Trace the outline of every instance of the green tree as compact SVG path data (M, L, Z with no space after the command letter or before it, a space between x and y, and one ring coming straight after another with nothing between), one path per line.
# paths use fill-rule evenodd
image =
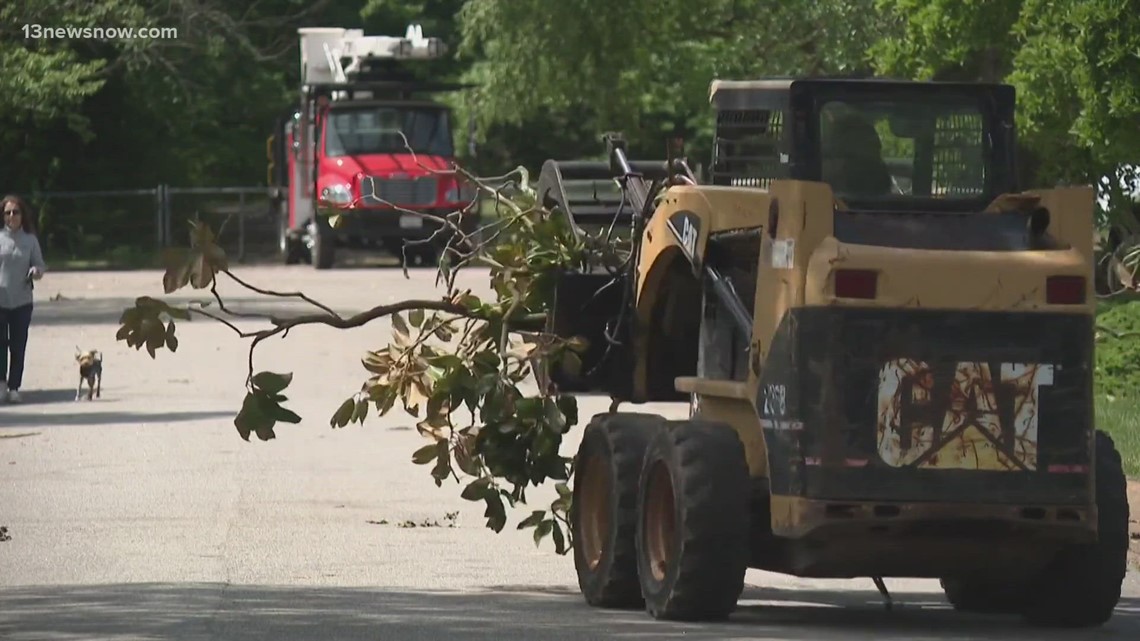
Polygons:
M978 0L956 1L879 0L877 9L896 23L896 29L872 46L871 53L879 73L926 79L948 79L1010 82L1018 91L1018 124L1028 163L1027 183L1031 186L1089 182L1115 191L1123 167L1137 161L1140 134L1135 125L1140 112L1140 15L1130 5L1103 0ZM1113 199L1115 218L1119 221L1131 203L1120 195Z
M500 125L522 126L539 114L566 114L565 121L594 124L580 133L594 143L601 130L622 130L628 135L633 155L663 155L663 135L678 129L688 132L704 156L710 150L712 122L707 100L709 83L715 78L738 78L798 74L860 74L870 71L864 51L887 25L861 2L835 0L801 4L773 0L715 1L696 4L677 0L615 2L580 0L552 3L539 0L483 0L465 3L460 15L461 55L473 62L466 77L480 85L480 97L473 107L482 132Z

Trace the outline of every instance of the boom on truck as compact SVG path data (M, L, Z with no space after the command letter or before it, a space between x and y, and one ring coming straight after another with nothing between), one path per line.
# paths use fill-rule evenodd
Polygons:
M451 170L455 156L451 109L425 94L461 90L471 85L420 81L411 75L408 62L436 60L446 55L447 47L439 38L423 38L422 28L412 24L404 37L365 36L362 30L335 28L299 28L301 80L298 102L281 117L267 143L274 208L278 218L278 251L287 265L307 261L319 270L333 267L337 249L384 249L412 263L436 263L439 251L454 234L445 234L439 221L421 214L443 217L463 209L474 195ZM479 225L478 211L463 212L458 225L468 233ZM339 216L334 226L332 214Z

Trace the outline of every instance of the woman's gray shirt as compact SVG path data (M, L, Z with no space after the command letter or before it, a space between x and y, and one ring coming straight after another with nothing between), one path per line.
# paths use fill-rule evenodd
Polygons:
M0 308L13 309L33 302L33 290L28 281L29 270L34 266L46 273L46 266L37 237L22 230L12 231L3 226L0 230Z

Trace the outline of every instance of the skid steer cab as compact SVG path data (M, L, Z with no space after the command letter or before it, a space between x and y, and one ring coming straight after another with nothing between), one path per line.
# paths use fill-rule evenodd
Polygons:
M572 514L575 565L586 601L601 607L642 607L662 619L708 620L728 617L736 606L748 567L806 577L871 577L890 603L883 577L937 577L956 609L1018 615L1033 624L1066 627L1097 626L1109 621L1120 596L1126 565L1129 518L1121 460L1110 437L1095 429L1092 399L1094 302L1092 289L1094 189L1086 187L1023 191L1015 163L1015 93L1008 85L806 79L712 82L711 100L717 119L709 184L698 184L682 162L630 163L619 138L610 139L611 175L620 186L632 245L624 272L568 270L559 275L549 332L586 338L589 349L573 372L548 362L544 378L562 391L603 392L627 402L688 401L690 418L672 421L653 414L612 412L595 416L586 427L577 457ZM598 204L564 187L581 168L549 161L538 190L549 208L574 220L579 204L596 219Z

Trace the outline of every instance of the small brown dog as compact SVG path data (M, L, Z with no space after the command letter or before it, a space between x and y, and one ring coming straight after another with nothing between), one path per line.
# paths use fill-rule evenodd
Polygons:
M87 399L92 401L92 397L101 397L101 382L103 369L101 353L95 350L81 351L77 348L75 359L79 366L79 373L80 377L75 400L80 401L82 394L82 389L85 381L88 386Z

